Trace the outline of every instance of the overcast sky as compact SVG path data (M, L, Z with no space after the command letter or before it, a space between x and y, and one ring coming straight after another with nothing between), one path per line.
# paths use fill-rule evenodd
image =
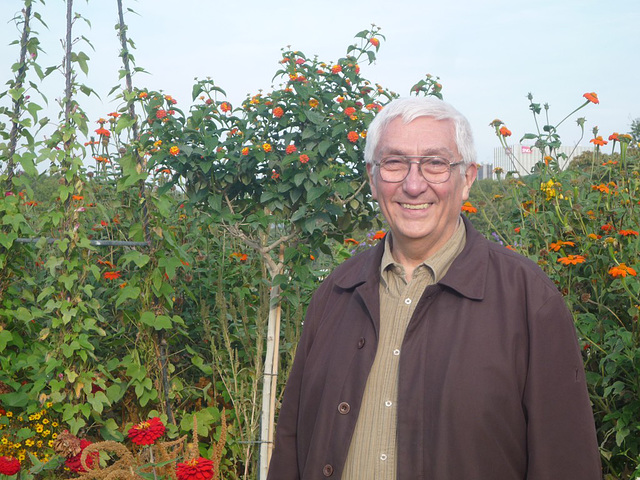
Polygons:
M605 138L613 132L627 132L632 119L640 117L640 2L636 0L533 0L450 0L445 2L410 0L353 2L331 0L290 2L190 0L123 0L136 14L127 13L128 35L136 43L135 63L150 73L134 77L135 87L161 90L177 99L181 108L188 110L194 78L210 77L229 94L227 98L234 106L260 89L270 90L283 47L289 46L328 63L344 56L356 33L375 23L385 36L375 65L361 65L363 76L403 95L428 72L441 78L444 98L468 117L474 130L480 163L491 163L498 141L488 124L496 117L504 121L517 139L535 128L526 97L530 91L539 103L549 102L552 125L584 101L583 92L597 92L601 105L590 105L579 113L587 118L586 135L581 144L586 146L596 124ZM108 92L118 82L119 46L116 33L117 9L115 1L75 1L74 8L92 23L77 22L73 36L86 36L96 50L80 42L75 48L90 55L89 79L80 74L78 80L87 84L99 93L102 99L79 100L93 121L118 107L109 101ZM46 5L34 5L49 27L35 26L45 52L37 60L43 67L61 62L65 19L65 1L48 0ZM11 65L19 58L18 46L8 44L20 37L10 18L24 6L21 0L0 0L0 70L5 80L11 78ZM54 73L42 86L52 105L64 90L63 76ZM573 120L560 130L564 144L575 144L580 132Z

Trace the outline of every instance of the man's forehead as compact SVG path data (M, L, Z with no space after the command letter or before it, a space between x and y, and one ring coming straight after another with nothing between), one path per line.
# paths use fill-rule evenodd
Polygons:
M457 147L455 140L455 130L454 123L449 119L437 119L432 117L422 116L408 121L401 117L397 117L390 121L381 133L380 141L377 147L378 154L406 154L410 153L424 155L456 155Z

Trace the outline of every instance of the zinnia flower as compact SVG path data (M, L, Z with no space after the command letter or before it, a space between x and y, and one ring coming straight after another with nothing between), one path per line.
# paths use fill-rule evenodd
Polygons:
M264 143L262 146L263 150L268 153L269 152L272 150L272 146L268 143Z
M558 258L558 262L564 265L575 265L577 264L582 263L587 259L583 256L581 255L569 255L567 256Z
M287 146L285 150L286 154L290 154L294 153L297 149L297 148L295 145L291 144Z
M477 213L477 208L472 206L472 204L468 201L464 203L461 208L461 211L469 213Z
M20 462L18 459L12 457L0 456L0 473L9 476L14 475L19 472L21 467Z
M499 130L499 132L503 137L507 137L512 135L512 133L506 126L502 126Z
M620 276L624 278L628 275L632 276L636 276L637 274L636 270L628 266L624 263L620 263L620 264L609 269L608 273L615 278Z
M308 162L309 160L309 156L305 154L301 154L299 158L300 162L304 164Z
M350 131L347 136L348 140L352 143L356 143L358 141L359 137L359 135L354 131Z
M279 118L280 118L283 116L284 112L283 108L279 107L275 107L277 108L274 108L273 113L274 117Z
M138 424L129 429L128 434L129 439L134 443L138 445L151 445L165 433L165 427L159 417L154 417L146 421Z
M115 280L121 277L121 275L120 271L108 271L103 273L103 277L107 280Z
M594 92L589 92L591 93L586 93L582 96L585 98L590 102L594 103L595 104L599 104L599 102L597 94Z
M200 457L197 459L193 459L183 463L178 463L176 467L176 473L178 480L211 480L214 476L213 461Z
M180 148L174 145L170 148L169 153L173 156L175 156L179 154L180 152Z
M73 456L66 459L65 464L72 472L77 473L83 473L87 471L83 466L81 462L82 451L87 447L93 443L85 439L81 439L80 444L80 452ZM98 452L93 452L88 455L85 462L88 467L92 469L94 461L98 461Z

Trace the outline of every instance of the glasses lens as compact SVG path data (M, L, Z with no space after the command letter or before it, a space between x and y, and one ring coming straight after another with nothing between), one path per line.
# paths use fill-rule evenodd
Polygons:
M409 172L411 163L419 163L420 172L425 180L431 183L443 183L447 181L450 175L451 167L450 163L446 159L439 157L410 157L417 159L413 161L406 157L396 156L390 156L381 161L379 165L381 177L383 181L396 183L401 182L406 178Z

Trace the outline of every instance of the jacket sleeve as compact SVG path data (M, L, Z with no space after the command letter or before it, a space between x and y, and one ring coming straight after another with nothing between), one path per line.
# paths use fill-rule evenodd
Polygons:
M593 414L587 390L582 358L578 345L572 316L560 294L555 294L529 318L529 360L527 380L523 399L527 420L527 441L528 455L527 480L546 480L553 479L574 480L602 480L602 475Z
M275 444L269 466L267 480L299 480L302 474L298 449L297 434L301 389L305 368L306 358L313 342L314 320L318 320L316 315L318 291L312 299L307 310L302 334L298 344L292 368L285 389L276 429Z

